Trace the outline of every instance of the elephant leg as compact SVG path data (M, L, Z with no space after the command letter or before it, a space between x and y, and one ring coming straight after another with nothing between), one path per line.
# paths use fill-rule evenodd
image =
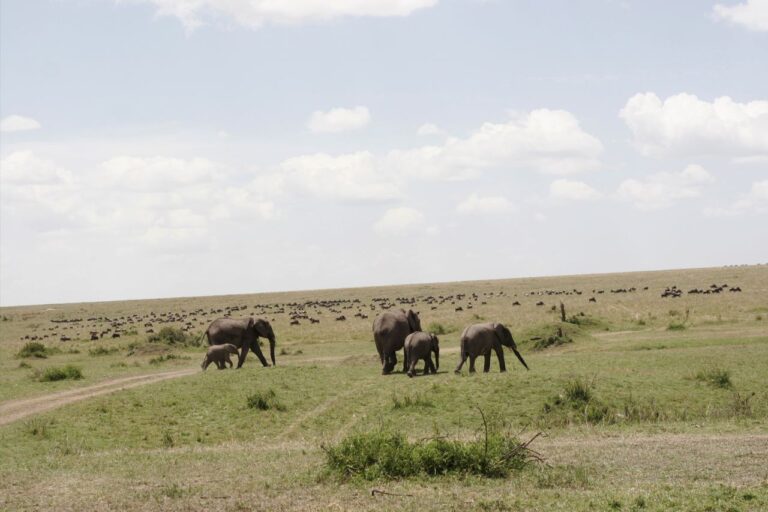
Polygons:
M437 372L436 368L432 360L431 355L428 355L425 359L425 369L424 373L427 374L429 373L436 374Z
M238 358L238 362L237 367L238 369L242 367L242 366L245 361L247 354L249 350L249 344L248 342L244 342L240 353Z
M484 370L483 368L484 373L488 373L490 371L491 357L490 351L489 351L484 354Z
M384 357L385 358L385 362L382 370L382 374L385 375L390 374L393 370L397 362L395 353L386 353Z
M254 353L257 356L264 367L268 367L270 366L263 354L260 347L257 339L252 345L251 349Z
M216 361L217 368L220 370L225 369L225 365L223 361L220 359Z
M403 368L403 372L405 373L407 371L408 367L408 357L404 350Z
M206 355L201 365L202 370L205 371L209 365L211 361L209 359L207 355Z
M408 369L407 374L409 377L413 377L415 375L416 371L416 361L412 360L410 364Z
M470 355L470 365L469 372L471 373L475 373L475 361L477 356L473 355Z
M500 372L506 372L505 360L504 357L503 349L500 345L496 347L494 347L499 363Z
M230 370L233 366L233 363L229 355L227 355L226 360L227 365L228 363Z
M466 361L467 357L467 354L465 350L465 344L462 340L460 350L460 361L458 365L455 370L455 373L458 374L460 373L463 366Z

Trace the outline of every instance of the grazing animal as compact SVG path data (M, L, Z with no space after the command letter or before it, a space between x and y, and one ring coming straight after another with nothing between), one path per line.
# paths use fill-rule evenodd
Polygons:
M391 311L387 311L378 316L373 323L373 332L375 344L382 364L382 374L386 375L392 372L397 363L396 352L403 348L406 337L410 334L421 330L420 318L417 313L409 309L407 313L403 309ZM407 358L404 354L403 372L407 371Z
M404 355L408 362L408 368L407 375L412 378L415 374L415 369L416 365L419 360L424 360L425 364L424 371L424 375L431 373L436 374L439 367L439 339L435 334L418 331L410 334L406 338L404 344ZM433 352L435 355L435 361L433 364L431 356Z
M484 356L484 373L490 372L490 364L491 350L495 351L499 362L500 371L505 373L506 369L502 345L510 348L527 370L528 366L518 351L514 340L508 328L499 323L482 323L471 325L465 328L461 336L460 349L460 362L454 372L459 373L467 358L470 358L470 373L475 373L475 359L480 355Z
M226 343L228 344L214 345L209 347L200 368L202 368L204 372L213 361L219 369L224 369L227 363L231 369L233 365L229 354L238 354L238 350L235 345Z

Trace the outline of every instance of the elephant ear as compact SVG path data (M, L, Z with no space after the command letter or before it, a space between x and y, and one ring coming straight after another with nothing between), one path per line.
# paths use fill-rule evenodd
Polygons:
M407 319L409 326L411 332L416 332L421 330L420 321L418 315L409 309L407 315Z

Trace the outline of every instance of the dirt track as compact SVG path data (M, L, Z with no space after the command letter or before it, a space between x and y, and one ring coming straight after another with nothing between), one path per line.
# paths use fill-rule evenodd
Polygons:
M0 403L0 426L5 425L32 415L52 410L67 404L117 391L154 383L166 380L186 376L201 371L197 369L184 369L172 371L112 379L90 386L27 399L12 400Z

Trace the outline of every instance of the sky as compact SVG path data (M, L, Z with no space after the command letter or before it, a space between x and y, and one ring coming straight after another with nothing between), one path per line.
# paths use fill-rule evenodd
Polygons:
M581 0L3 0L0 4L0 306L228 294L392 284L768 263L768 0Z

